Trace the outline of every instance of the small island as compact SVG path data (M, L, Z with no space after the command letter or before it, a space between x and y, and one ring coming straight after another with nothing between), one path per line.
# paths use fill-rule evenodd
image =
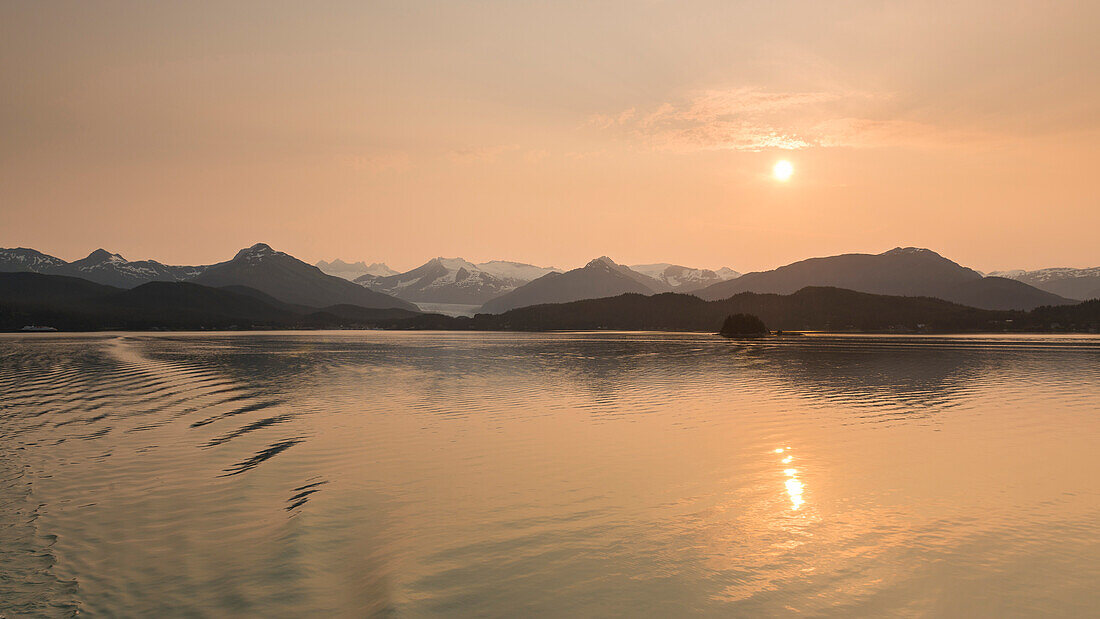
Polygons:
M719 332L719 334L725 337L754 337L768 335L769 332L763 321L755 315L743 313L738 313L727 316Z

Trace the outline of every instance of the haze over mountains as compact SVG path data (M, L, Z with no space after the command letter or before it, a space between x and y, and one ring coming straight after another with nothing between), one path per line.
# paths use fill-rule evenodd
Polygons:
M418 267L404 273L382 276L366 274L357 278L355 282L370 289L411 301L438 304L480 305L491 299L498 297L555 270L527 264L503 261L496 261L474 264L461 258L449 258L437 257Z
M707 269L697 269L666 263L630 265L630 269L662 282L677 292L689 293L716 283L739 277L739 273L727 267L714 271Z
M259 242L238 252L232 259L214 265L172 266L149 260L129 262L120 255L102 249L71 263L29 248L0 249L0 272L27 272L55 278L58 289L86 284L111 286L109 291L98 290L97 304L85 309L106 312L109 307L135 324L137 307L157 308L153 300L141 307L137 297L113 296L120 289L142 288L141 299L179 300L178 306L164 309L178 318L190 299L211 316L246 318L270 316L273 325L312 324L302 318L324 307L329 325L340 315L355 324L379 316L372 310L441 311L447 303L495 315L519 308L633 294L688 293L705 300L723 300L744 292L789 295L808 287L830 287L880 295L937 298L965 306L990 310L1029 310L1039 306L1072 304L1075 300L1100 297L1100 269L1048 269L986 277L926 249L898 248L879 254L850 254L804 260L769 271L739 275L728 268L716 271L663 263L623 266L605 256L568 271L503 260L475 264L460 258L435 258L405 273L395 273L383 264L348 263L337 260L323 265L331 271L350 275L368 269L353 281L330 274ZM283 313L271 315L269 310L245 311L238 297L246 297ZM10 278L8 294L17 294L19 281L28 286L32 280ZM214 306L223 302L234 311L219 312ZM50 288L35 279L39 293ZM171 285L183 283L198 285L199 289Z
M362 261L351 263L338 259L329 262L322 260L314 264L324 273L346 279L350 281L365 275L387 276L397 274L397 272L389 267L384 263L376 262L369 265Z
M401 320L405 324L415 328L450 329L543 331L548 330L624 330L715 331L729 314L746 313L760 317L770 329L826 331L880 331L900 333L938 332L1060 330L1096 332L1100 327L1100 300L1061 306L1044 306L1028 312L1012 310L982 310L933 298L877 295L830 287L807 287L789 295L767 294L745 292L718 301L705 301L693 295L665 293L648 296L630 293L616 296L518 308L499 314L479 314L471 318L454 318L425 314Z
M483 313L500 313L520 307L550 303L559 303L585 299L614 296L626 293L652 294L671 291L671 285L618 264L605 256L591 261L583 267L562 273L552 272L521 286L510 292L490 300L481 307Z
M232 259L218 264L201 266L169 266L153 261L127 261L122 256L99 249L85 258L71 263L30 249L0 249L0 272L31 272L49 275L76 277L100 284L121 288L132 288L151 282L192 282L213 287L242 286L265 293L281 302L311 307L324 307L339 304L350 304L368 308L396 308L417 311L417 307L409 302L370 290L340 278L325 274L318 269L285 253L275 251L266 244L258 243L237 253Z

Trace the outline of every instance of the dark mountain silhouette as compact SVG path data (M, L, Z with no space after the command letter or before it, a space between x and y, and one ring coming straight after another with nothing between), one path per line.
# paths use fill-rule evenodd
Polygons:
M1074 305L1044 306L1032 310L1023 322L1025 326L1045 329L1077 331L1088 331L1096 334L1100 329L1100 298L1090 300Z
M1012 312L996 312L971 308L934 298L877 295L827 287L809 287L790 295L741 293L725 300L705 301L693 295L666 293L649 297L635 294L521 308L483 319L511 329L528 330L555 330L592 329L717 331L727 316L740 313L756 315L771 328L786 330L949 330L988 329L990 321L1012 317Z
M709 286L696 292L697 296L709 300L724 299L741 292L789 294L808 286L826 286L884 295L927 296L985 309L1030 309L1043 305L1066 304L1074 301L1010 280L993 277L985 278L979 273L949 260L930 250L915 248L896 248L881 254L850 254L804 260L771 271L748 273L738 278Z
M338 277L327 275L315 267L282 252L278 252L265 244L259 243L237 253L232 260L207 267L193 282L214 287L241 285L256 289L283 302L318 308L340 304L349 304L369 308L395 308L418 311L415 305L403 300L370 290Z
M143 329L159 328L186 329L266 326L276 328L310 327L375 326L382 322L415 316L416 312L398 308L374 309L348 305L337 305L320 309L294 306L278 301L262 292L239 286L215 288L188 282L151 282L128 290L94 283L80 278L32 273L0 273L0 330L14 330L29 324L45 324L62 330Z
M364 288L345 280L325 274L318 269L264 244L259 244L239 252L232 260L209 266L172 266L153 261L127 261L120 255L100 248L85 258L70 263L34 250L21 248L0 250L0 272L29 272L76 277L101 284L124 288L132 288L150 282L169 282L190 281L214 287L241 285L261 291L282 302L315 308L343 304L382 308L399 308L411 311L418 311L414 305Z
M525 307L498 314L479 314L471 318L456 318L427 314L392 323L391 328L543 331L548 330L652 330L713 332L718 330L727 316L740 313L756 315L770 328L783 330L925 332L958 332L1052 330L1068 329L1086 331L1100 329L1100 300L1071 306L1042 307L1031 312L977 309L930 297L905 297L878 295L828 287L808 287L790 295L763 293L741 293L725 300L705 301L693 295L670 293L648 296L630 293L613 297Z
M1017 309L1028 310L1045 305L1075 304L1076 300L1066 298L1043 291L1018 281L997 277L986 277L974 283L956 286L953 290L948 288L940 297L965 305L986 309Z
M1022 270L990 273L990 275L1013 279L1048 292L1068 298L1084 300L1100 298L1100 266L1086 269L1066 268L1050 268L1032 271L1026 271Z
M124 289L155 281L190 281L215 287L237 285L265 293L268 302L286 303L290 311L344 304L366 307L395 307L416 312L410 300L429 303L482 304L482 311L496 313L529 305L603 297L629 292L648 294L670 291L685 292L712 278L736 275L664 264L639 266L658 275L657 279L602 258L567 273L552 273L527 281L550 269L502 261L473 264L461 259L435 259L407 273L383 277L369 275L360 278L365 287L328 275L288 255L262 244L240 251L233 260L210 266L170 266L151 260L129 262L120 255L101 249L71 263L28 248L0 249L0 272L33 272L76 277ZM1041 271L1004 273L1007 277L986 277L926 249L898 248L878 255L853 254L805 260L770 271L753 273L700 288L693 294L713 301L744 291L789 294L808 286L824 285L887 295L930 296L984 309L1026 309L1074 302L1052 291L1065 290L1068 296L1087 298L1100 295L1100 269L1045 269ZM1030 282L1051 289L1046 292Z
M0 274L0 303L22 307L68 307L93 298L105 296L119 291L118 288L95 283L84 279L70 276L48 275L30 272L7 272Z
M499 297L490 300L482 306L481 311L487 313L500 313L516 308L539 304L567 302L577 300L604 297L627 293L651 294L668 291L670 287L664 283L620 265L605 256L591 261L583 267L563 273L550 273Z
M705 301L692 295L665 293L651 296L629 293L613 297L525 307L500 314L480 314L472 318L453 318L436 314L421 314L398 308L367 308L344 304L315 308L285 303L259 291L241 286L215 288L187 282L153 282L131 289L120 289L73 277L28 273L0 273L0 330L17 330L29 324L49 325L62 330L132 329L317 328L353 327L360 328L488 330L586 330L590 329L715 331L730 314L753 314L775 329L790 330L929 332L1052 330L1090 331L1100 330L1100 299L1075 305L1040 307L1030 312L982 310L928 297L896 297L820 287L805 288L791 295L742 293L725 300Z
M170 327L207 321L216 324L285 324L293 321L296 317L294 313L267 304L253 297L189 282L150 282L137 287L94 300L91 307L116 312L129 320L149 320Z

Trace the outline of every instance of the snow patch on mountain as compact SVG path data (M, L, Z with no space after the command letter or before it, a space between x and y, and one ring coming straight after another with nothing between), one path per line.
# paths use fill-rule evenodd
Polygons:
M664 283L674 290L680 292L688 292L739 276L739 274L728 267L721 269L722 273L708 269L693 268L667 263L655 263L651 264L632 265L628 268Z
M388 276L363 275L353 281L373 290L396 296L413 302L452 304L479 304L508 292L528 282L531 275L540 276L552 271L529 265L499 261L478 265L462 258L437 257L418 267L407 272Z
M552 272L561 272L561 269L554 267L540 267L530 264L507 261L496 260L476 264L479 269L503 279L521 281L525 283Z
M1002 277L1015 280L1057 295L1072 299L1086 300L1100 297L1100 267L1080 268L1057 267L1028 271L1022 270L1000 271L990 273L990 276Z
M0 272L23 271L37 272L41 273L65 266L67 261L27 248L0 248Z
M1100 267L1082 268L1055 267L1030 271L1020 270L1000 271L990 272L990 276L1006 277L1012 279L1042 282L1070 279L1100 277Z

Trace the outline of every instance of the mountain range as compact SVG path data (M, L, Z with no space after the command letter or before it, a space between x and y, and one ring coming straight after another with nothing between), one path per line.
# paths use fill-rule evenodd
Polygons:
M324 274L320 270L285 253L276 251L266 244L259 243L249 248L240 250L233 259L207 267L191 281L201 284L218 287L237 285L251 287L284 302L313 307L322 307L340 304L349 304L369 308L398 308L413 311L420 311L412 303L362 287L341 278Z
M988 274L1022 282L1045 291L1073 299L1084 300L1100 298L1100 267L1079 269L1071 268L1050 268L1030 271L1020 270L995 272Z
M498 261L474 264L461 258L449 258L437 257L418 267L404 273L382 276L368 274L358 277L355 282L369 289L411 301L436 304L456 304L479 305L512 291L537 278L556 271L552 268L545 268L521 263Z
M386 276L398 274L386 264L377 262L369 265L362 261L350 263L337 259L331 262L319 261L314 265L324 273L342 278L350 281L365 275Z
M768 328L785 330L893 332L897 333L1053 331L1097 332L1100 328L1100 299L1064 306L1043 306L1027 312L1015 310L983 310L933 298L879 295L828 287L807 287L789 295L744 292L718 301L705 301L693 295L672 293L646 295L630 293L612 297L524 307L497 314L479 314L471 318L423 314L388 322L385 328L540 331L561 330L640 330L715 332L728 315L750 314L761 318Z
M666 263L632 265L628 268L664 283L671 289L677 292L689 293L716 283L739 277L741 274L727 267L714 271L707 269L692 268Z
M589 262L583 267L562 273L552 272L486 302L481 308L482 313L500 313L520 307L550 303L559 303L585 299L607 297L628 293L651 294L672 291L669 284L616 263L604 255Z
M238 285L217 287L188 282L153 281L128 289L100 284L76 277L25 272L0 272L0 330L15 330L29 324L43 324L63 330L209 329L268 327L287 328L332 328L344 326L375 326L381 321L412 317L419 313L401 308L372 308L343 304L319 308L286 303L255 289Z
M1028 310L1044 305L1070 304L1074 300L1030 286L1020 281L999 277L984 277L978 272L960 265L930 250L910 247L894 249L880 254L849 254L803 260L769 271L747 273L735 279L711 285L693 293L704 300L719 300L744 292L790 294L808 286L825 286L883 295L918 296L934 297L972 307L995 310L1011 309Z
M412 303L370 290L343 279L323 273L317 268L262 243L258 243L237 253L232 259L218 264L202 266L168 266L155 261L127 261L121 255L98 249L87 257L70 263L31 249L0 249L0 272L25 272L74 277L117 288L132 288L151 282L192 282L214 287L245 286L264 293L281 302L311 307L324 307L339 304L349 304L367 308L396 308L419 311Z
M70 263L55 257L27 248L0 249L0 272L18 272L23 271L77 277L106 285L128 288L152 281L185 281L198 275L206 267L171 266L150 260L129 262L118 254L99 248L86 257Z
M723 300L744 292L789 295L808 287L831 287L881 295L937 298L966 306L992 310L1029 310L1038 306L1071 304L1076 299L1100 296L1092 286L1100 276L1100 269L1054 269L997 273L987 277L927 249L898 248L879 254L849 254L804 260L771 270L740 275L727 268L715 271L664 263L623 266L605 256L568 271L503 260L475 264L460 258L435 258L405 273L395 273L383 265L334 261L323 265L333 271L356 272L366 268L376 272L359 275L354 282L334 275L260 243L241 250L226 262L200 266L172 266L151 260L128 261L119 254L100 249L72 263L28 248L0 249L0 272L25 272L71 277L124 290L154 282L173 283L188 282L276 304L288 304L298 316L303 310L342 306L372 309L391 308L414 312L448 303L495 314L530 306L618 296L627 293L650 295L672 292L692 294L704 300Z
M743 293L718 301L705 301L693 295L670 293L651 295L629 293L612 297L524 307L499 314L479 314L471 318L424 314L397 308L371 309L345 304L316 308L284 303L258 290L242 286L213 287L189 282L150 282L127 290L73 277L26 272L0 273L0 330L13 331L24 325L47 325L68 331L165 329L350 328L481 330L671 330L714 331L729 314L748 313L761 317L769 327L790 330L926 332L1007 331L1093 331L1100 329L1100 299L1074 305L1044 306L1031 311L983 310L932 298L877 295L827 287L808 287L790 295Z

